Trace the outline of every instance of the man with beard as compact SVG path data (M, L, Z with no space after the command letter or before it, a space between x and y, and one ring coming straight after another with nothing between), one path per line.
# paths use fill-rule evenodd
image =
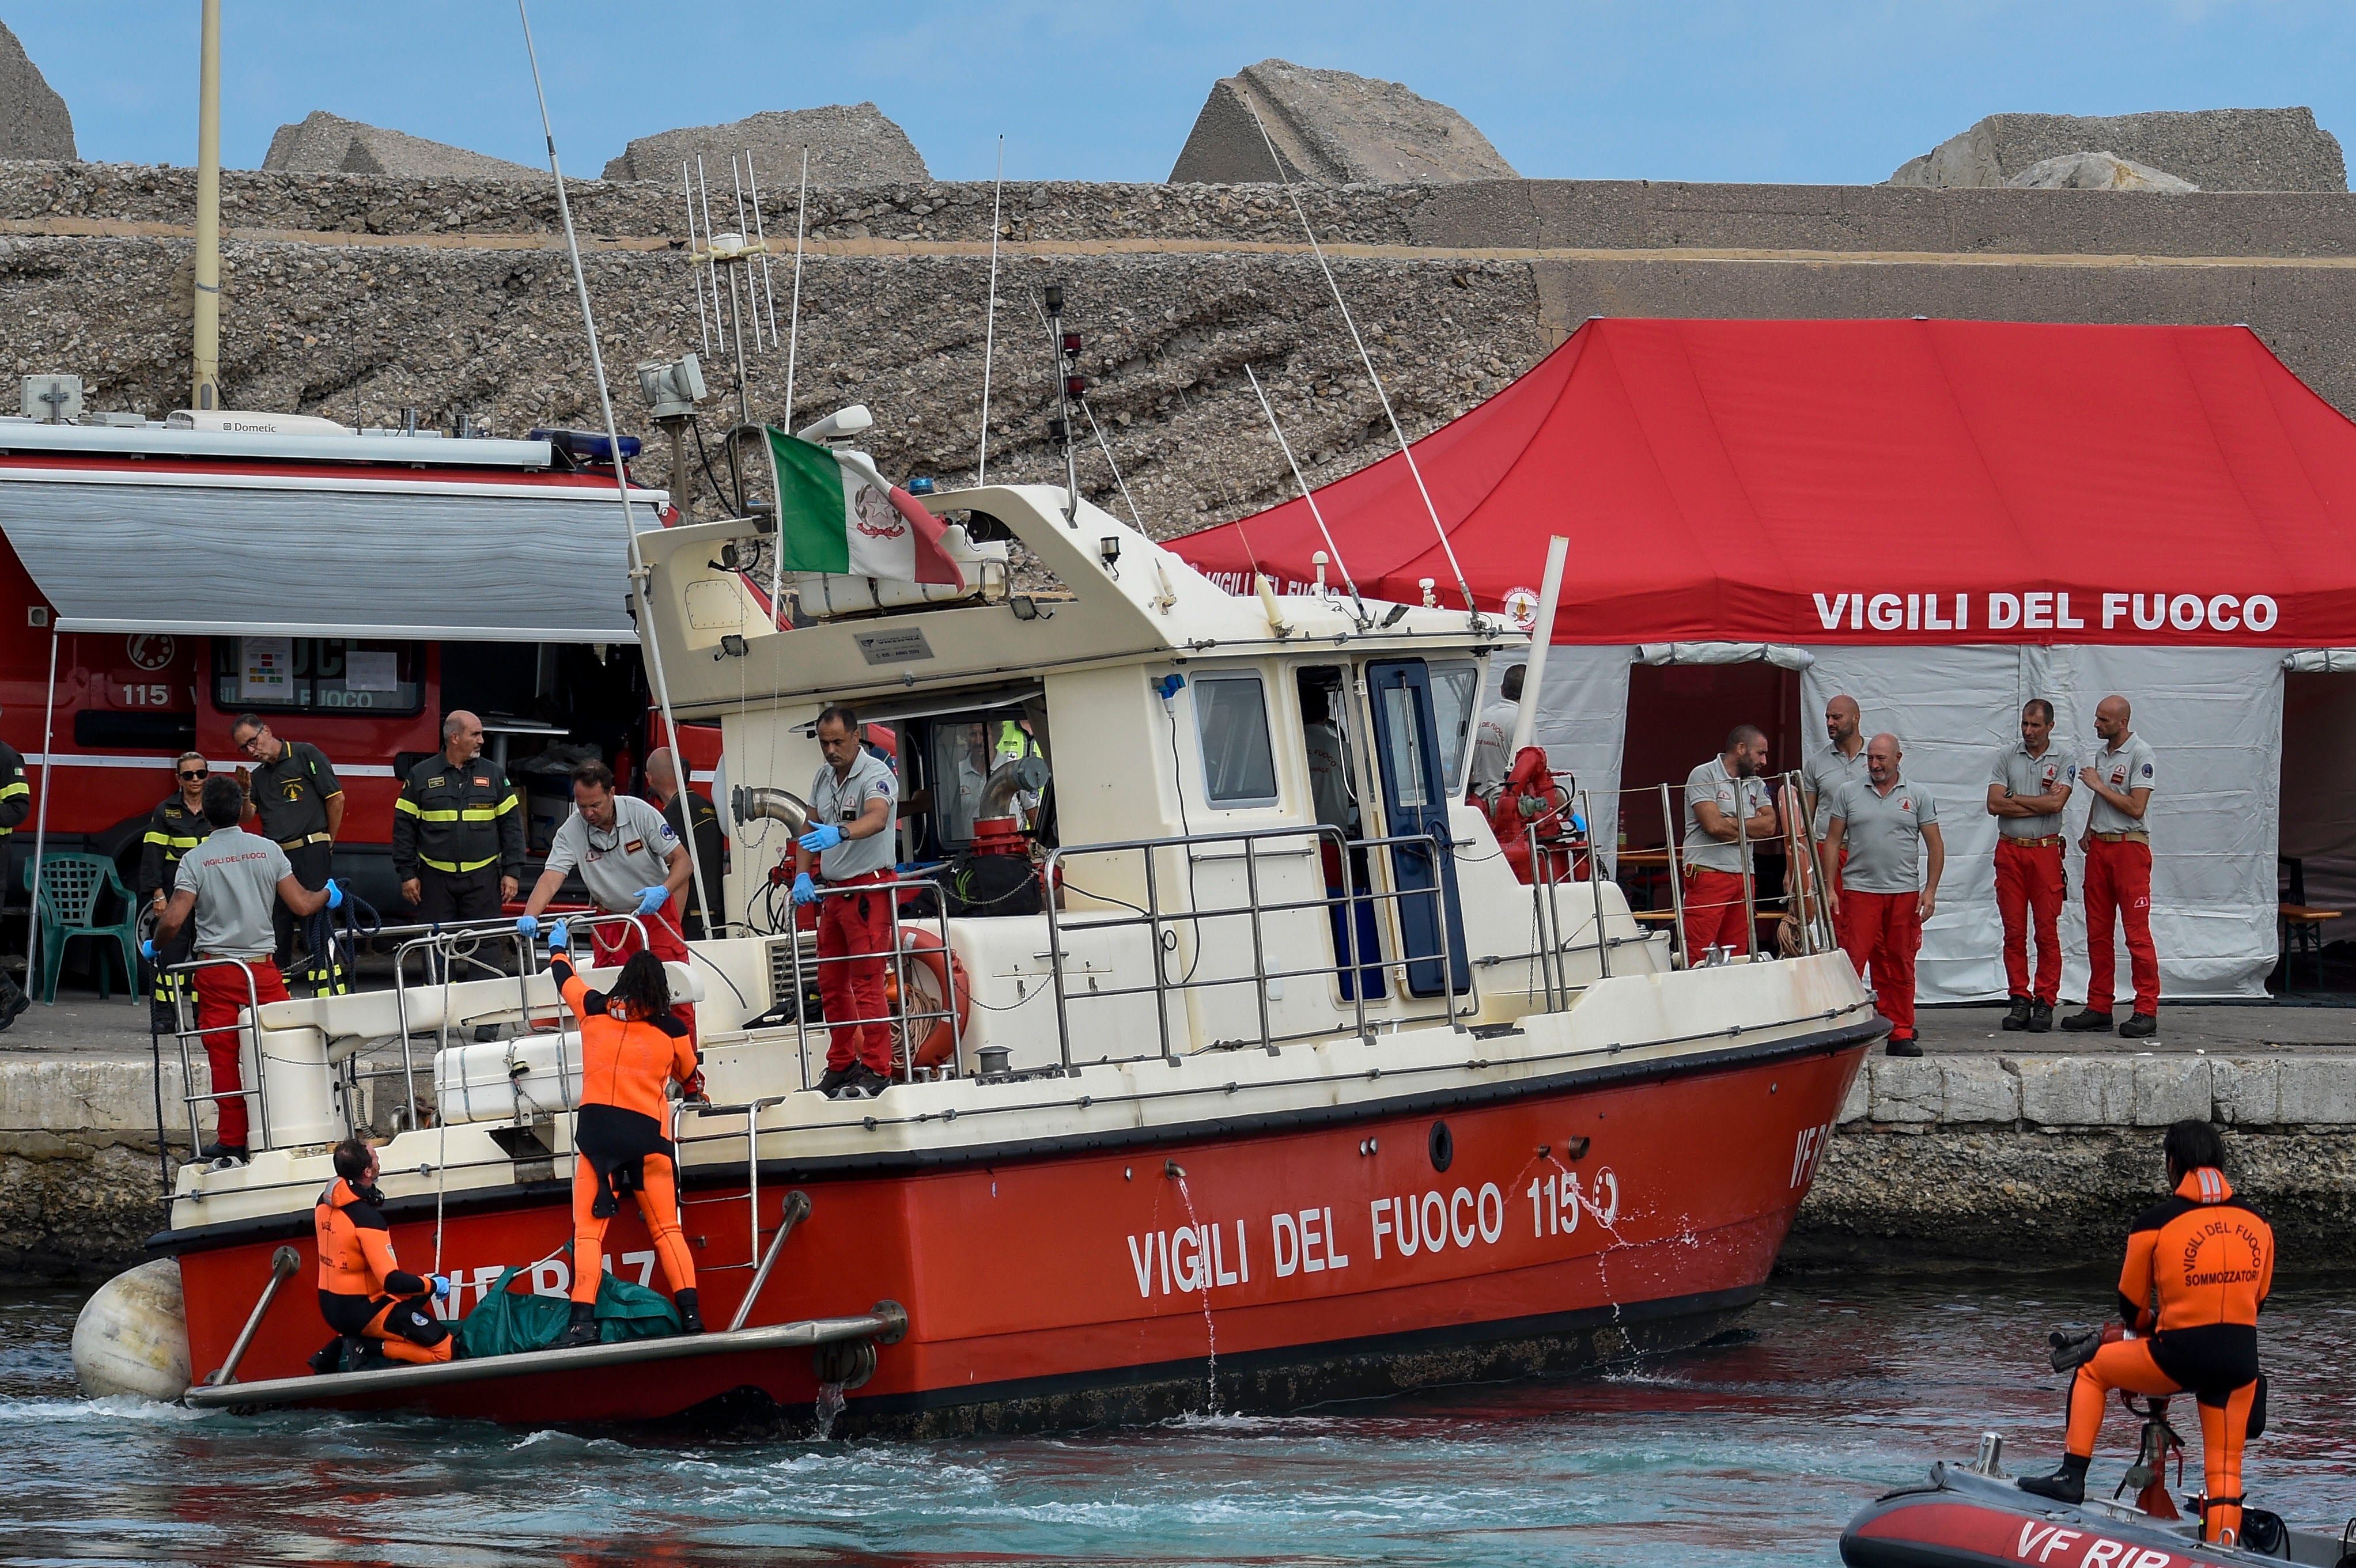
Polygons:
M1753 944L1745 896L1745 876L1751 871L1752 845L1778 834L1778 818L1764 774L1768 763L1768 741L1759 727L1744 724L1730 732L1725 752L1694 769L1685 788L1683 900L1686 963L1697 965L1713 946L1747 954Z

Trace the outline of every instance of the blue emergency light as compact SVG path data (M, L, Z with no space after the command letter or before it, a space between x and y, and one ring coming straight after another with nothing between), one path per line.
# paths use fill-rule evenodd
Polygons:
M541 428L530 431L529 439L546 441L580 462L611 463L612 442L604 432L562 429ZM642 443L638 437L621 435L618 439L623 461L626 463L638 457Z

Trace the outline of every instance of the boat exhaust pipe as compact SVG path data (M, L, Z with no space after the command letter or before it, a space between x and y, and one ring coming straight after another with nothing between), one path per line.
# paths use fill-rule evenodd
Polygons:
M731 791L731 808L735 820L742 823L760 817L782 822L796 837L808 831L811 825L809 806L800 797L787 790L764 786L738 786Z

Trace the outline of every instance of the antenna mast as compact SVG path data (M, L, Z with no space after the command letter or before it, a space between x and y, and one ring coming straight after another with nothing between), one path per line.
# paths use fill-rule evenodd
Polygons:
M794 421L795 380L798 332L798 308L806 225L809 150L806 144L802 150L800 183L797 207L797 228L789 313L787 371L783 426L790 432ZM778 540L772 553L770 607L774 625L783 626L782 592L782 515L778 520Z
M1298 196L1258 112L1247 99L1245 106L1250 112L1276 169L1278 181L1290 198L1375 389L1421 498L1476 631L1484 631L1487 625L1477 606L1407 440L1394 412L1387 392Z
M219 383L220 155L220 0L201 0L198 154L192 316L192 381L190 408L209 411L221 406Z
M1246 363L1247 375L1302 496L1353 600L1361 631L1372 624L1372 618L1365 609L1358 589L1298 464L1266 394L1249 364Z
M988 298L986 307L985 359L981 398L980 426L976 483L978 488L986 483L991 370L994 347L994 317L997 296L999 242L1001 224L1004 134L1001 133L998 143L998 165L994 193Z

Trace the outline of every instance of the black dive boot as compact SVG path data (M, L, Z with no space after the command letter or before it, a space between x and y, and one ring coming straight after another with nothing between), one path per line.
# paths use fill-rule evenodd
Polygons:
M681 1319L681 1333L692 1335L705 1333L705 1327L700 1314L700 1297L697 1288L691 1287L676 1293L675 1305Z
M570 1320L564 1331L551 1348L559 1349L592 1346L600 1342L599 1330L594 1319L594 1303L573 1302Z
M2019 1477L2016 1482L2019 1488L2031 1494L2074 1505L2084 1501L2084 1483L2090 1462L2088 1458L2065 1454L2057 1471L2049 1477Z

